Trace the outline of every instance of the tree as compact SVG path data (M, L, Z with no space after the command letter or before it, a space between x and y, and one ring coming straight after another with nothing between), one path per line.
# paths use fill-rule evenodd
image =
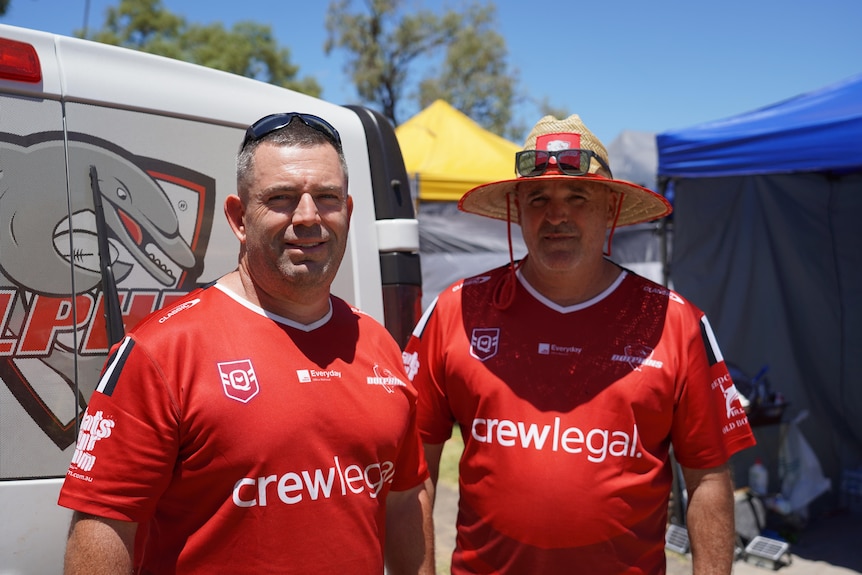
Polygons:
M475 4L468 8L462 25L446 49L446 55L440 75L427 77L419 84L419 101L422 108L439 99L443 99L492 132L514 139L519 139L524 130L523 126L513 124L513 109L518 99L516 92L518 77L517 71L510 70L506 62L507 49L504 38L494 30L496 23L496 8L492 5L481 5Z
M327 40L324 49L328 55L336 48L342 48L350 54L344 69L351 77L361 99L367 103L378 105L384 115L397 125L397 112L407 84L409 66L418 58L445 44L451 35L456 32L459 24L457 15L449 12L442 18L427 10L420 10L411 15L403 15L399 13L400 0L364 0L370 14L348 12L352 0L335 0L330 3L326 20Z
M269 26L246 21L236 23L229 31L220 24L200 25L187 23L183 17L172 13L163 7L161 0L121 0L118 6L108 9L104 26L97 32L85 36L89 39L182 60L260 80L318 97L322 90L314 78L297 79L298 67L291 64L289 50L278 46ZM83 36L83 32L77 30L76 35Z
M5 15L7 11L9 6L10 0L0 0L0 16L1 16Z
M506 49L504 39L493 30L496 12L493 6L471 5L464 13L448 10L438 15L428 10L402 10L403 0L364 0L365 11L351 12L352 0L333 0L329 6L326 25L328 34L325 50L328 55L335 49L342 49L349 54L344 69L353 81L359 96L365 103L376 107L397 126L408 95L408 90L416 86L418 92L411 97L421 108L438 97L444 98L483 126L500 134L518 129L510 127L517 75L509 71L505 63ZM414 80L414 67L421 64L430 70L421 78ZM432 65L435 59L444 61L441 71L435 73Z
M567 108L559 107L552 104L546 96L539 101L535 103L542 116L551 115L559 119L567 118L571 114Z

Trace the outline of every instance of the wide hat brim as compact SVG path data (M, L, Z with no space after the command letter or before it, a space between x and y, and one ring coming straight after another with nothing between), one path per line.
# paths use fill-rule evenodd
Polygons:
M457 206L463 211L519 224L519 218L514 200L519 184L529 182L575 181L589 185L600 184L620 194L622 198L619 214L615 222L609 223L608 227L628 225L650 221L669 215L672 211L671 205L663 196L636 184L623 180L612 179L606 149L599 139L586 127L578 115L574 114L562 120L549 115L541 118L528 135L523 150L539 150L552 151L568 149L586 150L591 155L588 168L585 174L575 176L563 174L557 170L535 177L520 177L477 186L463 195Z
M610 179L597 175L570 176L561 174L552 174L536 177L521 177L477 186L465 193L459 201L458 207L461 211L519 224L518 210L514 200L518 184L540 181L595 182L621 194L622 204L616 226L629 225L651 221L667 216L672 212L672 207L665 197L639 185L623 180ZM509 198L507 209L507 195Z

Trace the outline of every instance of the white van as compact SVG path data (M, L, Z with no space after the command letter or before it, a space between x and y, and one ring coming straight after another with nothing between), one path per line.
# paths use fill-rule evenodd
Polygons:
M0 573L59 574L71 512L56 505L59 489L74 449L78 421L96 384L111 341L138 320L200 284L210 282L236 266L238 243L221 212L224 198L235 191L235 156L247 125L270 112L299 111L320 115L340 131L349 169L349 191L355 203L346 256L332 291L384 323L403 346L422 308L417 227L402 157L392 127L382 115L361 107L340 106L257 81L169 59L67 37L0 25Z

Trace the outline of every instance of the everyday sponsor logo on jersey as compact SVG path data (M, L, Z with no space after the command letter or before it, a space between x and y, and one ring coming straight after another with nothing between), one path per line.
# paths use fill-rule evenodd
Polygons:
M550 343L538 343L538 353L542 355L569 355L582 353L582 348L574 346L561 346Z
M330 381L334 379L339 379L343 376L340 371L332 369L327 370L307 369L299 369L296 370L298 381L301 383L309 383L315 381Z
M714 380L711 385L712 390L720 390L724 398L725 404L725 411L728 422L721 428L724 434L736 428L747 424L747 416L740 400L740 395L730 375L725 373Z
M598 428L584 429L574 426L564 428L560 417L555 417L552 423L539 424L534 422L514 421L505 419L475 418L472 423L470 432L473 439L481 443L498 445L502 447L516 447L541 451L563 452L575 455L584 454L587 460L594 463L600 463L610 457L625 458L639 458L643 456L638 448L639 434L636 422L629 430L614 430Z
M380 385L389 393L393 393L396 386L397 387L405 387L406 383L401 380L397 377L387 368L382 368L375 364L373 368L374 376L368 376L366 379L368 385Z
M481 361L485 361L491 358L497 354L499 345L500 328L474 328L471 335L471 341L470 354Z
M232 502L239 508L263 507L278 502L288 505L293 505L306 501L328 500L335 496L365 495L375 499L381 492L386 484L392 484L395 470L394 462L388 461L345 465L338 456L333 456L333 467L292 471L283 473L263 475L256 477L244 477L235 483L232 494Z
M615 362L623 362L629 364L634 371L641 371L643 366L654 368L661 368L664 362L651 358L654 348L638 344L636 345L627 345L624 349L624 354L613 354L611 360Z
M82 419L79 433L68 474L87 481L93 481L89 475L83 475L79 472L89 473L96 464L97 457L92 453L97 442L110 436L115 426L115 421L104 416L103 412L99 410L95 414L85 413Z
M221 380L225 395L229 398L243 403L247 403L259 393L259 382L250 359L241 360L226 362L221 362L217 364Z

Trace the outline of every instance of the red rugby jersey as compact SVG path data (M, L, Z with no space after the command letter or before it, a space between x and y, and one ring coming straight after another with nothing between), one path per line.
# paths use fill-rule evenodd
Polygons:
M502 312L490 305L496 285L509 272L504 267L457 283L443 292L425 314L405 351L405 365L419 393L419 427L424 441L435 445L448 439L457 421L466 444L459 471L460 492L458 537L452 573L656 573L664 569L664 537L672 475L668 452L671 443L680 464L694 468L714 467L726 462L734 452L754 444L746 417L704 314L677 294L626 271L604 293L582 304L563 308L544 298L520 277L513 305Z
M331 315L308 327L271 315L217 286L194 292L173 307L151 315L114 348L85 415L75 454L60 495L60 504L83 512L140 523L135 547L137 570L142 573L313 573L379 573L383 571L384 498L389 491L413 488L428 476L415 425L415 392L404 374L400 349L381 325L333 296Z

